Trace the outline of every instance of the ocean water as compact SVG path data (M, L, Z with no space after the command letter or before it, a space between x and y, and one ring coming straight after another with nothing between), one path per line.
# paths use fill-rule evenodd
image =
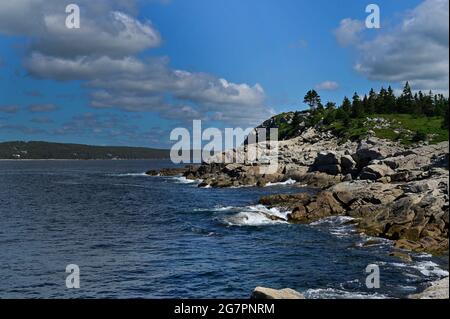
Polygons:
M293 225L285 222L286 212L257 205L258 197L273 193L287 193L311 190L286 183L262 188L200 189L197 185L182 178L150 177L143 174L146 170L172 166L167 161L0 161L0 298L248 298L255 286L278 288L290 287L306 294L307 298L402 298L421 289L428 282L448 275L448 257L434 257L425 254L413 255L414 261L410 264L388 255L392 242L380 239L375 245L365 246L372 239L357 233L344 217L331 218L308 225ZM366 267L370 264L377 264L380 270L380 289L366 289ZM67 264L77 264L80 269L80 289L66 289Z

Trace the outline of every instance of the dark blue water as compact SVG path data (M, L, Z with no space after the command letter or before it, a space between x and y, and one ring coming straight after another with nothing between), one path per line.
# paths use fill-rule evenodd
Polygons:
M342 219L336 218L310 226L271 222L266 213L283 216L283 212L271 211L255 205L260 196L271 193L286 193L308 190L289 186L278 186L262 188L216 189L200 189L179 179L143 176L139 174L149 169L171 166L169 162L155 161L0 161L0 298L247 298L255 286L279 288L289 287L305 293L311 298L406 297L427 282L448 274L448 259L421 255L414 256L414 263L405 263L387 255L391 244L386 241L374 246L363 247L363 243L369 239L354 232L351 226L345 226ZM78 264L81 274L81 289L67 289L65 285L65 269L67 264ZM372 290L365 288L366 268L368 264L379 264L381 275L381 289Z

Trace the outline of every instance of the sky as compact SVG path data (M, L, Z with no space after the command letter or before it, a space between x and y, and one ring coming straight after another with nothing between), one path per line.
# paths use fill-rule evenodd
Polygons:
M173 144L169 139L171 130L177 127L192 128L192 120L202 120L203 127L252 128L276 113L306 109L302 98L309 89L316 89L324 102L329 101L340 103L344 97L390 85L398 92L406 80L410 82L414 90L431 90L449 95L449 0L381 0L377 1L349 0L331 1L325 0L99 0L0 0L0 141L19 140L38 140L99 145L122 145L166 148ZM80 29L69 29L66 25L66 6L72 2L80 7ZM368 29L365 24L367 15L366 5L376 3L380 9L380 29Z

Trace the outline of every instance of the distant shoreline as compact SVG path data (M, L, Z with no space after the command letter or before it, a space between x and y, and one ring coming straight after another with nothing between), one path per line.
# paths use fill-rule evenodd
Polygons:
M40 141L32 141L28 142L20 141L13 141L9 142L4 142L0 143L0 159L7 160L125 160L170 159L170 150L141 147L115 146L99 146L78 144L60 143L55 143Z

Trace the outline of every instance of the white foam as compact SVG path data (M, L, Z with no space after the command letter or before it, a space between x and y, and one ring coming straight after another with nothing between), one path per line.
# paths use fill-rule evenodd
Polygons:
M400 268L410 268L418 270L421 274L427 277L438 277L440 278L449 276L449 272L441 268L435 263L431 261L421 261L411 264L402 263L394 262L389 264L393 266Z
M389 298L388 296L381 294L376 293L372 294L368 294L363 292L354 292L337 289L331 288L321 288L317 289L311 289L307 290L304 294L307 299L385 299Z
M150 176L145 173L123 173L121 174L110 174L110 176L119 177L146 177Z
M336 225L341 225L347 222L354 220L354 218L349 216L333 216L331 217L327 217L317 221L310 224L311 226L315 226L327 224Z
M329 232L333 235L339 238L346 237L358 233L353 225L346 224L350 221L354 219L354 218L347 216L331 216L333 217L328 217L312 223L309 225L314 226L329 226Z
M182 176L175 176L170 178L176 182L176 183L183 184L192 184L196 183L197 184L201 183L201 180L195 180L187 179L186 177Z
M279 182L273 183L270 182L265 185L265 187L278 186L288 185L292 185L296 183L296 181L292 179L289 179L283 182Z
M449 272L445 270L440 268L437 264L431 261L425 261L423 262L419 262L412 266L412 267L416 269L425 276L430 276L445 277L449 276Z
M224 223L231 226L260 226L278 224L287 224L287 216L289 212L283 212L276 208L268 208L262 205L256 205L254 206L248 206L242 209L239 213L229 216L224 217L223 220Z

